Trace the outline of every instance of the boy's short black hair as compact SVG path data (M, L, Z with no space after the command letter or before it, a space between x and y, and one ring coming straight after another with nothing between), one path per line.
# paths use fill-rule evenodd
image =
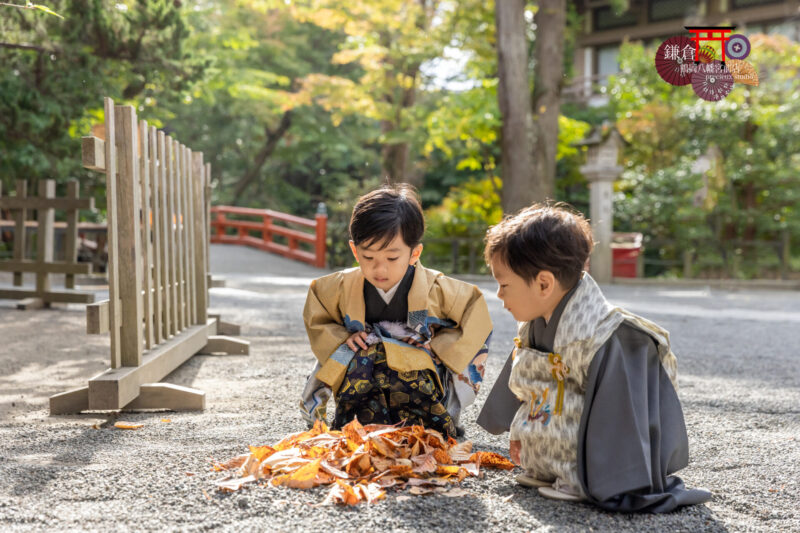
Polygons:
M368 247L379 242L382 250L400 233L405 244L412 248L420 244L425 230L425 223L422 209L414 188L408 184L402 183L395 185L386 185L361 197L353 208L349 226L350 236L355 245L364 245Z
M507 217L487 231L484 254L487 265L495 255L500 259L514 272L530 284L541 271L550 271L564 288L571 289L578 281L593 247L591 226L583 215L565 204L535 204Z

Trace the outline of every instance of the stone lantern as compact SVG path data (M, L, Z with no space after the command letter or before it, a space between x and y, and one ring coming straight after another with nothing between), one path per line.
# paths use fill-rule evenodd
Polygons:
M591 274L598 283L609 283L612 278L613 259L611 246L613 227L613 183L621 174L623 167L618 165L619 153L625 142L614 125L604 123L601 127L593 129L586 138L576 145L588 147L586 162L580 169L589 184L590 192L590 218L595 244L591 257Z

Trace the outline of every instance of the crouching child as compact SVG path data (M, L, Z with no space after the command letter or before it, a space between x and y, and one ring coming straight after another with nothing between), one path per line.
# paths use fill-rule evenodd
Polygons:
M665 512L682 505L697 504L711 499L708 490L687 490L679 477L671 475L688 464L688 439L677 391L677 361L670 348L669 333L656 324L609 303L591 276L583 270L593 245L590 225L582 216L562 207L533 205L488 230L485 257L499 286L497 295L519 324L516 346L481 411L477 422L494 435L510 430L510 452L512 459L526 470L516 480L549 498L574 501L587 500L607 510Z
M419 424L453 437L461 433L459 419L462 409L474 401L482 380L492 326L485 300L477 287L445 276L420 264L421 242L425 227L422 209L412 188L401 185L376 190L360 198L353 209L349 227L351 250L359 266L324 276L311 282L303 316L311 347L317 362L305 386L301 403L302 414L310 425L316 419L325 420L328 400L333 393L336 406L332 427L340 428L356 417L363 424Z

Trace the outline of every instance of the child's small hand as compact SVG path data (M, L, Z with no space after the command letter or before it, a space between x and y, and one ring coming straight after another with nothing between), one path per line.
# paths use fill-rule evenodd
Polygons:
M353 351L357 353L361 349L367 349L366 339L367 335L365 331L360 331L351 335L346 341L347 346Z
M511 459L515 464L520 465L521 463L520 454L521 442L518 440L511 440L509 444L509 454Z
M408 344L410 344L418 348L425 349L430 349L430 340L429 340L425 343L420 343L412 339L408 339Z

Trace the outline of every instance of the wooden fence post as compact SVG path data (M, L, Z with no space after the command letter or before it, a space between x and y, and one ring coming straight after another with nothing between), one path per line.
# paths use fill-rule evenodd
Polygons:
M117 223L119 277L119 299L121 306L121 314L124 325L121 334L121 366L140 366L142 356L143 315L142 304L142 266L139 260L142 247L140 227L141 192L139 186L138 141L135 111L132 106L116 106L114 111L117 125L114 141L116 145L119 164L118 170L117 207L118 212Z
M193 205L194 237L193 235L194 251L192 262L194 269L194 285L195 319L198 324L204 324L207 320L208 297L206 259L209 239L207 222L205 195L207 178L203 161L203 152L192 153L192 182L194 192L192 196Z
M51 414L63 414L87 410L172 408L177 409L203 409L206 396L201 391L157 382L196 353L249 353L249 342L217 335L220 320L207 317L207 217L202 153L194 154L175 140L138 121L132 106L114 106L112 99L105 99L107 142L94 138L83 138L84 165L107 174L109 257L109 300L87 307L87 332L92 333L112 332L111 369L89 380L88 386L52 396L50 400Z
M28 197L26 182L19 180L17 184L17 194L13 197L0 197L0 208L10 210L14 219L14 245L12 259L0 261L0 271L12 272L14 286L19 287L23 284L25 271L35 275L35 290L20 288L0 288L0 298L21 300L16 306L21 309L48 307L54 302L71 303L88 303L94 301L94 294L74 290L74 275L91 273L91 264L77 264L77 211L94 207L92 199L81 200L78 196L78 187L75 181L68 182L68 195L64 198L56 198L55 180L42 180L38 182L39 196ZM66 211L67 217L65 228L65 257L63 261L54 261L55 209ZM28 245L27 230L29 224L26 220L28 210L37 211L36 234L36 259L26 259ZM52 290L51 276L64 273L66 290Z
M21 263L25 258L27 231L25 224L27 217L27 211L24 207L14 212L15 222L15 228L13 252L13 260ZM16 198L21 199L25 199L27 195L27 182L24 180L16 180ZM23 283L23 272L13 272L13 286L21 286Z
M788 275L791 267L791 243L789 229L784 228L781 235L781 243L780 247L781 253L781 279L788 279Z
M326 241L327 237L327 222L328 218L327 209L325 203L319 202L315 218L316 222L316 230L315 253L316 260L314 266L321 268L325 268L326 264L326 255L327 245Z
M693 260L694 250L685 250L683 253L683 276L686 280L692 278L693 270Z
M67 210L66 215L65 244L65 253L64 262L72 265L77 264L77 257L78 249L77 245L78 239L78 225L79 213L77 209L72 210ZM67 198L78 200L79 196L79 185L77 180L72 179L67 182ZM65 274L65 287L71 290L75 288L75 274Z

